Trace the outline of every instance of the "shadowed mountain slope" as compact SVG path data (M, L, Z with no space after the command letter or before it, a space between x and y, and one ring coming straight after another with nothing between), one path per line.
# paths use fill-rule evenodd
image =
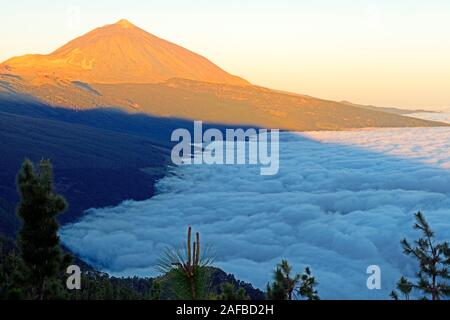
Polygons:
M67 115L64 111L43 106L28 104L27 109L16 102L5 102L0 99L0 144L2 148L0 155L1 170L0 175L0 232L12 235L16 230L18 222L15 212L18 197L15 182L16 175L24 159L28 158L35 162L44 159L51 159L54 166L57 191L64 195L70 204L69 211L59 217L62 223L76 220L86 210L93 207L116 205L127 199L148 199L153 195L155 182L165 175L166 167L169 162L170 151L161 135L152 139L136 135L126 125L139 127L139 121L135 122L131 119L118 121L123 126L117 125L117 130L112 126L108 129L91 126L88 124L107 117L107 111L99 116L95 113L87 115L78 114L78 123L71 123L63 120ZM22 115L7 112L9 108L15 108L21 109ZM119 119L126 116L116 112L111 117ZM152 120L148 119L148 126L152 126Z
M62 223L74 221L89 208L116 205L127 199L142 200L150 198L155 191L154 183L166 174L167 166L171 164L170 157L171 148L175 142L171 142L171 134L177 127L193 131L193 122L184 120L152 117L144 114L130 114L120 110L103 108L80 111L70 109L51 107L36 101L31 97L0 92L0 162L2 171L0 173L0 233L11 235L17 230L18 222L15 211L18 198L15 182L16 175L24 159L28 158L35 162L45 158L51 159L54 166L57 191L65 196L70 204L68 213L59 216ZM205 128L213 127L225 130L224 125L204 123Z

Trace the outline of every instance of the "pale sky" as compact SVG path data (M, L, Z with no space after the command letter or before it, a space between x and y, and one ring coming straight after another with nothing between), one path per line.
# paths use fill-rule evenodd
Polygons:
M2 2L0 16L0 60L28 53L48 53L74 38L96 27L115 22L123 18L154 34L205 56L229 72L243 77L255 84L329 99L384 106L435 108L450 107L450 0L317 0L313 1L291 0L229 0L225 1L209 0L186 1L182 0L84 0L72 1L40 0L10 0Z

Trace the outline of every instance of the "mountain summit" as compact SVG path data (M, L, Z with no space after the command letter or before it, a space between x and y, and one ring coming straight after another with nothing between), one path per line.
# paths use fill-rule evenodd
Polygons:
M120 19L122 20L119 20L116 24L123 27L124 28L129 28L136 27L136 26L132 24L132 23L125 19Z
M0 65L0 73L7 73L21 76L36 83L46 82L50 79L59 79L92 83L116 84L121 83L157 83L164 82L172 78L177 78L214 83L237 85L248 85L247 81L226 72L205 58L182 47L157 37L137 27L127 20L123 19L114 24L104 26L96 29L70 42L48 55L27 55L10 59Z

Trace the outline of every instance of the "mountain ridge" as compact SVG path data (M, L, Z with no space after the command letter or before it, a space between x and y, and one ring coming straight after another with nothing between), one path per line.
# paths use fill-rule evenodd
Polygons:
M256 86L240 78L229 74L205 58L177 45L157 37L137 27L127 20L121 20L116 23L97 28L71 41L48 55L28 55L10 59L0 65L0 90L16 96L30 96L48 105L79 110L102 108L120 108L131 113L144 113L152 116L202 121L235 126L244 125L297 131L340 130L377 127L421 127L444 126L448 124L412 118L385 109L361 106L345 102L338 102Z
M134 25L129 21L122 19L116 23L97 28L81 36L74 39L47 55L27 55L11 58L0 64L0 73L17 74L37 85L50 82L57 79L64 79L74 81L82 81L92 83L106 83L110 84L125 83L157 83L166 81L172 78L182 78L199 81L240 85L249 85L248 81L232 75L223 70L204 57L180 46L160 38Z

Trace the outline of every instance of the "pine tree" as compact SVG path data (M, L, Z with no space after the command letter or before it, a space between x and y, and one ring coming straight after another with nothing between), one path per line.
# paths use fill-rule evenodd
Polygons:
M275 280L272 284L268 283L267 286L267 290L266 295L268 300L288 300L288 295L283 281L279 281L279 278L278 280L276 275Z
M304 273L301 277L301 283L298 289L298 294L302 297L306 298L308 300L320 300L318 293L316 289L317 283L315 279L311 274L310 268L306 268Z
M283 260L277 267L274 273L275 284L271 289L269 285L268 292L269 296L281 298L280 300L293 300L294 291L299 283L301 279L301 275L298 274L291 277L292 269L287 260Z
M450 276L448 269L450 262L450 250L447 242L436 243L434 234L422 213L420 211L415 215L416 221L414 228L422 233L422 237L415 241L413 246L405 239L401 241L404 253L406 255L414 257L418 262L420 270L417 273L417 283L413 283L403 276L397 284L397 288L406 299L409 299L411 292L415 289L421 293L423 299L439 300L450 295L450 286L448 282ZM394 291L390 294L393 299L397 300L399 297L398 292Z
M396 286L397 290L404 296L406 300L410 300L410 297L412 290L414 286L409 280L404 277L401 277ZM391 298L394 300L399 300L399 297L397 291L393 291L391 294Z
M315 288L317 285L315 278L311 276L311 272L309 268L306 268L305 272L302 276L301 274L292 275L292 269L287 260L283 260L277 267L274 273L274 281L272 284L268 284L267 289L267 296L269 300L293 300L296 296L310 300L319 300L318 294Z
M246 289L240 288L238 289L234 284L230 283L225 283L221 284L220 289L221 293L217 296L217 300L230 301L239 301L250 300L250 299L245 290Z
M46 286L51 283L61 270L61 265L62 261L59 238L57 233L59 226L56 219L57 215L66 210L67 206L64 198L54 192L53 187L52 167L50 161L46 160L42 160L39 164L38 170L35 170L33 164L27 159L23 165L18 175L17 180L18 189L21 199L18 209L18 214L22 221L22 226L18 238L18 242L21 252L21 256L28 270L27 275L32 288L32 296L42 301L45 297Z
M151 289L150 296L150 300L160 300L161 298L161 285L160 281L155 279L153 282Z
M0 238L0 300L22 300L27 298L26 291L27 287L23 276L24 272L24 266L22 261L20 257L16 253L15 249L10 250L6 250L3 248L3 244Z

